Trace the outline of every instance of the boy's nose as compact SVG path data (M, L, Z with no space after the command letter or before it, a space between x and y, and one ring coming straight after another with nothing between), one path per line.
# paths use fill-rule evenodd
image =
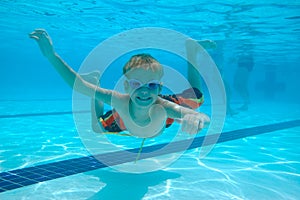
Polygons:
M146 93L147 95L148 91L141 91L141 93L145 95Z
M143 87L141 88L140 89L140 93L144 95L147 95L149 92L147 88Z

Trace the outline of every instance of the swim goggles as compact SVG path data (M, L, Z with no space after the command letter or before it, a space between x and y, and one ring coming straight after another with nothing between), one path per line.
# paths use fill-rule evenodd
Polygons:
M160 87L161 85L161 83L157 80L152 80L147 83L145 83L145 84L138 80L134 79L131 79L127 80L129 84L132 89L137 89L144 86L145 85L148 89L153 90L154 90Z

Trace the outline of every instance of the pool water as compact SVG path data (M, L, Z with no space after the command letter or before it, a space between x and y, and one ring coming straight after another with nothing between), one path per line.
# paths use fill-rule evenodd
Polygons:
M0 173L72 159L91 155L89 149L84 143L74 120L74 112L88 118L90 114L89 106L73 111L72 90L67 86L39 51L38 46L27 37L28 33L39 27L47 29L53 40L56 50L75 70L79 70L81 64L90 51L106 39L133 28L158 27L173 30L197 39L210 39L216 41L220 48L208 51L218 66L224 81L229 87L230 103L234 112L227 114L222 132L224 133L236 130L246 133L249 128L276 124L300 119L299 86L299 45L300 5L298 1L281 2L276 0L260 3L253 1L188 1L107 1L55 1L49 2L22 1L14 2L5 0L0 3L1 48L0 99ZM300 188L300 177L299 142L300 124L293 127L270 132L266 130L261 134L256 135L213 145L211 151L203 158L199 156L203 149L199 148L188 150L171 164L159 170L137 174L124 172L108 167L42 182L1 192L0 199L152 199L196 199L298 199ZM252 54L254 64L248 82L250 101L247 110L238 110L243 104L243 100L233 85L240 55L248 51ZM111 141L125 149L139 147L140 140L134 141L124 137L108 136ZM179 126L175 124L160 137L146 141L145 146L171 141L170 135L178 130ZM122 69L114 74L108 70L102 78L103 87L113 87ZM200 111L211 114L211 94L204 87L206 100ZM178 62L171 60L169 64L186 77L182 61ZM173 58L164 55L161 59L165 62ZM87 133L93 134L91 129L87 127ZM204 136L205 130L197 136Z
M199 149L190 150L184 153L176 162L162 170L141 174L123 173L109 168L96 170L52 180L5 192L0 194L2 199L119 199L126 196L130 199L182 199L186 198L195 199L256 199L258 196L263 199L297 199L300 185L299 181L298 134L300 130L299 125L298 127L272 132L227 142L215 145L212 151L205 158L199 159ZM7 130L1 136L1 171L5 171L39 165L41 164L85 156L89 154L80 140L72 119L72 114L59 114L55 115L29 116L7 118L1 118L1 125ZM299 110L295 104L283 105L276 110L267 109L265 104L251 105L249 110L227 118L224 127L224 132L234 130L292 120L299 116ZM60 100L60 111L66 111L69 106L66 100ZM45 104L42 102L26 102L27 105ZM51 103L47 102L48 108L57 102ZM292 111L287 114L286 110ZM22 106L24 113L26 109ZM55 120L55 127L52 126ZM263 108L266 112L262 113Z

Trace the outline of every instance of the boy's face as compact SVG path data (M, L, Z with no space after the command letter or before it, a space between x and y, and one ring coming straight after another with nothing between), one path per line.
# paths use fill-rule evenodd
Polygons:
M138 69L133 69L126 73L127 80L124 83L125 89L127 93L129 93L132 101L135 105L145 107L150 106L157 100L158 96L158 95L161 91L161 84L160 86L161 74L158 72L154 72L150 69L147 70L143 68L136 68Z

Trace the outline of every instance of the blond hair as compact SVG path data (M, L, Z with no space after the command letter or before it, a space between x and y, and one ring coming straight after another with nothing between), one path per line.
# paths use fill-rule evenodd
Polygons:
M142 68L147 70L151 69L153 72L157 72L161 74L162 77L163 73L163 69L160 63L153 57L149 54L143 53L144 54L139 54L132 56L128 62L127 62L123 68L123 74L126 75L126 73L133 69L135 69Z

